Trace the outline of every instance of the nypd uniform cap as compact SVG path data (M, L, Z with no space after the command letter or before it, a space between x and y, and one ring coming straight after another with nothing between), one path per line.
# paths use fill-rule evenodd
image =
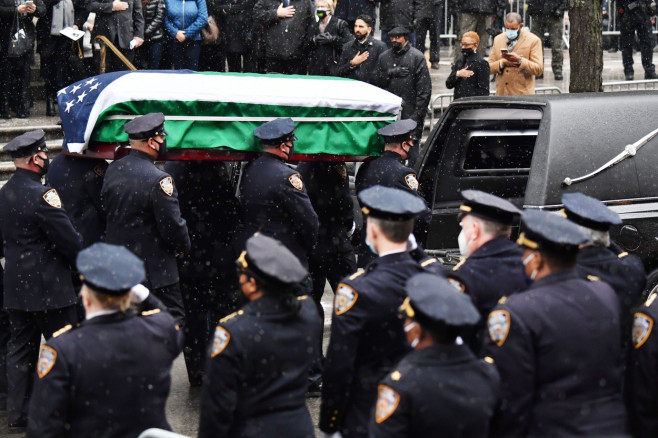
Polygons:
M518 208L508 201L488 193L477 190L465 190L460 193L464 199L460 207L460 216L467 214L471 214L482 218L483 219L509 225L513 224L517 220L521 213Z
M125 247L106 243L98 242L79 252L76 261L77 268L80 273L82 281L97 292L114 296L122 295L128 292L131 288L145 280L145 268L142 260Z
M388 31L388 35L391 36L405 36L411 33L410 29L404 26L399 25Z
M374 218L392 221L403 221L411 219L422 212L426 209L425 205L421 198L399 189L386 187L377 185L359 192L358 197L362 205L362 209L363 213Z
M239 257L237 261L238 267L244 270L255 278L270 284L281 286L292 286L297 284L304 280L308 273L296 256L279 241L260 233L256 233L246 241L246 248Z
M438 326L443 325L460 327L476 324L480 318L480 314L468 296L457 291L446 279L430 273L420 273L411 277L406 284L407 297L399 310L408 317L416 320L422 325Z
M128 134L130 139L147 139L159 135L166 135L164 128L165 117L164 117L163 113L150 113L136 118L124 125L124 131Z
M254 135L266 144L297 140L294 134L295 126L294 121L290 118L278 118L271 121L264 123L254 130Z
M581 193L569 193L562 195L562 201L565 207L563 211L567 219L584 227L600 231L608 231L612 225L621 224L621 220L618 214L607 207L601 201Z
M530 210L525 210L521 216L521 232L517 240L517 244L530 249L544 251L557 254L575 253L580 245L589 241L589 237L584 233L574 224L570 222L566 219L556 214L544 211Z
M45 140L45 133L41 128L36 130L27 132L16 137L4 146L3 150L11 155L12 158L18 158L30 156L37 153L39 151L47 151Z
M410 139L414 130L417 128L417 124L414 120L408 119L403 119L387 125L377 130L377 133L381 135L384 139L385 143L395 143Z

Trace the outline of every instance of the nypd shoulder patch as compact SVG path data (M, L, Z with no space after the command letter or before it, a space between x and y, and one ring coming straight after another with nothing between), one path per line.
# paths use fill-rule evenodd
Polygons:
M411 173L412 174L407 174L405 177L405 181L408 186L414 191L418 190L419 186L419 184L415 174Z
M61 200L56 190L54 189L49 189L43 196L44 201L49 205L56 208L62 208L62 205Z
M448 277L447 279L450 284L458 291L462 293L464 293L466 288L466 286L460 281L454 278Z
M295 173L296 174L290 175L288 179L290 183L295 189L300 190L300 191L304 189L304 185L302 180L299 174Z
M37 369L38 377L41 378L45 377L52 369L54 367L57 357L57 352L51 347L47 345L43 345L40 350L39 356L37 364Z
M159 181L159 184L162 190L166 195L171 196L172 196L174 191L174 187L172 177L168 176L163 178Z
M217 326L214 335L212 347L211 357L214 357L220 354L228 345L231 337L229 332L221 326Z
M647 315L643 313L635 313L632 331L632 342L635 349L639 349L648 339L650 337L653 326L653 319Z
M503 345L508 336L511 324L511 320L510 313L505 310L494 310L489 315L487 324L490 337L493 342L499 347Z
M375 418L377 423L382 423L392 415L398 407L400 400L400 395L392 388L386 385L379 385L378 390L378 396L376 404Z
M351 287L345 284L340 283L336 291L334 304L334 308L336 315L341 315L349 311L353 307L356 302L358 298L358 292Z

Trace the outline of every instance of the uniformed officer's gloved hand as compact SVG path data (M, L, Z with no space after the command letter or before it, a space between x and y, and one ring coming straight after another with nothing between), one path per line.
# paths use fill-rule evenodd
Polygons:
M131 295L131 303L138 304L144 302L149 295L150 292L148 288L147 288L141 284L138 284L131 289L132 294Z
M313 40L316 45L321 45L330 44L334 42L335 41L337 37L333 35L332 35L328 32L324 32L313 37Z
M329 433L323 432L322 433L323 438L342 438L342 436L340 432Z
M390 77L405 77L409 75L409 68L405 67L395 67L387 70L387 75Z

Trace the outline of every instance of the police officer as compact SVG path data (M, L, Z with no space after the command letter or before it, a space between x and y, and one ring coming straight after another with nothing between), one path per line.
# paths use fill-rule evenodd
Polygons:
M76 297L71 278L70 268L82 243L81 237L75 230L55 189L42 185L41 178L47 172L49 163L44 131L39 129L25 133L15 138L4 147L4 151L9 152L16 167L15 173L0 191L0 239L3 243L6 262L4 284L4 308L8 311L11 335L8 347L7 361L9 382L7 410L9 427L18 430L26 426L28 405L41 335L49 339L55 331L66 325L77 322L75 307Z
M414 170L404 165L404 161L408 158L410 150L414 147L413 133L417 125L415 121L407 119L398 121L381 128L376 132L384 138L385 147L381 156L375 160L365 163L360 167L355 180L355 186L357 194L370 187L377 185L401 189L422 199L416 174ZM427 207L417 217L414 232L417 239L422 242L424 236L427 232L432 213ZM358 266L363 267L372 260L372 256L362 244L358 251Z
M562 201L564 205L563 212L566 218L578 225L583 232L590 236L590 242L582 246L578 253L578 270L582 278L592 275L609 284L614 290L619 300L621 315L620 319L622 344L625 349L629 341L632 322L632 310L640 304L642 293L646 285L646 276L642 263L637 257L626 252L618 253L612 248L609 230L612 225L618 225L622 222L618 214L611 210L598 200L580 193L570 193L562 195Z
M254 135L261 140L263 154L245 167L240 187L240 197L244 216L245 238L259 231L280 241L298 258L304 267L308 269L308 257L317 240L318 230L318 217L312 206L300 174L285 163L293 156L295 136L294 131L294 122L289 118L279 118L263 124L254 131Z
M370 423L370 438L407 437L411 438L436 437L438 433L445 436L487 437L490 421L498 400L500 377L490 358L479 360L465 345L456 343L456 339L464 327L474 325L480 318L479 312L465 295L456 292L446 280L435 275L422 273L411 277L406 284L407 297L400 309L400 317L405 318L404 327L407 341L414 347L413 351L403 358L378 386L378 398Z
M211 329L219 319L235 311L239 306L238 287L234 263L236 255L232 245L239 222L240 209L225 163L220 161L167 161L164 170L172 176L178 190L181 214L186 221L191 242L191 250L178 259L181 290L185 311L185 356L189 381L192 386L201 386L206 357L206 350L212 333Z
M464 199L459 208L461 231L458 238L461 255L465 257L448 275L449 281L461 292L468 294L472 299L482 318L481 322L472 329L463 331L463 336L475 353L479 354L483 340L487 336L485 322L488 315L501 297L526 289L529 284L523 268L522 260L523 250L509 239L513 223L518 221L520 210L508 201L493 195L477 190L465 190L460 193Z
M154 166L154 160L166 153L166 133L164 129L164 117L162 113L151 113L136 118L123 126L129 136L131 152L125 157L112 163L108 168L101 191L102 205L107 217L106 242L124 245L144 261L146 270L145 285L162 301L177 320L182 321L184 312L179 283L179 276L175 254L190 251L190 241L185 220L181 217L175 185L171 176Z
M641 60L645 73L645 79L658 79L653 62L653 42L651 17L655 11L655 1L651 0L618 0L617 5L619 14L620 26L620 39L625 80L634 80L633 55L633 50L636 32L640 43Z
M316 349L323 334L315 304L305 296L296 297L298 286L307 276L307 272L300 262L282 243L259 233L246 241L246 248L237 260L241 290L249 302L239 311L222 319L216 328L201 399L199 437L256 437L269 436L292 437L314 437L314 429L305 401L308 368L319 353Z
M409 350L409 346L405 339L401 321L397 316L398 309L406 297L404 286L409 277L424 270L407 252L407 240L413 229L415 216L424 211L426 205L417 197L398 189L380 186L374 186L359 193L359 199L367 216L366 231L366 245L379 256L364 269L346 278L338 285L335 297L330 339L324 371L319 427L327 436L338 433L351 437L367 437L370 412L376 401L378 383Z
M83 283L81 294L87 319L75 328L70 325L59 331L40 349L34 395L31 402L27 437L37 438L61 436L78 437L102 436L107 437L121 437L136 436L146 429L155 427L170 430L165 413L165 407L171 384L170 373L173 361L180 353L182 346L182 336L172 316L162 309L160 301L150 296L148 290L141 286L131 289L145 279L144 263L125 247L103 243L97 243L78 253L77 264ZM131 302L143 303L141 316L129 309Z
M625 391L630 428L633 437L646 438L658 436L658 376L655 372L658 368L658 336L652 331L658 318L658 305L656 301L658 293L652 292L644 303L636 309L633 320L632 333L631 339L633 348L629 348L629 358L626 370L626 380Z
M579 246L588 241L588 237L569 221L550 212L530 210L521 215L521 233L517 242L523 249L525 272L534 281L527 290L502 299L488 317L490 342L485 343L484 354L493 358L501 376L501 405L493 420L491 434L497 436L624 435L626 416L621 397L622 370L619 359L621 351L619 339L619 304L612 287L594 278L582 280L575 268Z

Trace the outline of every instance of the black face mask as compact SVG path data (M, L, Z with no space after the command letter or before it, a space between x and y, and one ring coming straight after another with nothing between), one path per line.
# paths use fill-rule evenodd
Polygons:
M50 161L48 157L47 157L44 159L40 157L39 157L43 162L43 166L36 165L41 169L41 175L45 175L48 171Z
M161 157L167 152L167 143L166 138L161 142L159 142L153 138L153 141L159 145L159 147L158 156Z
M395 52L398 53L401 51L402 51L403 45L402 43L398 42L392 42L392 47Z
M467 57L473 54L474 52L475 51L471 48L464 48L460 50L462 51L461 52L464 57Z
M327 10L322 9L318 9L316 12L317 15L319 19L323 19L327 16L328 12Z

